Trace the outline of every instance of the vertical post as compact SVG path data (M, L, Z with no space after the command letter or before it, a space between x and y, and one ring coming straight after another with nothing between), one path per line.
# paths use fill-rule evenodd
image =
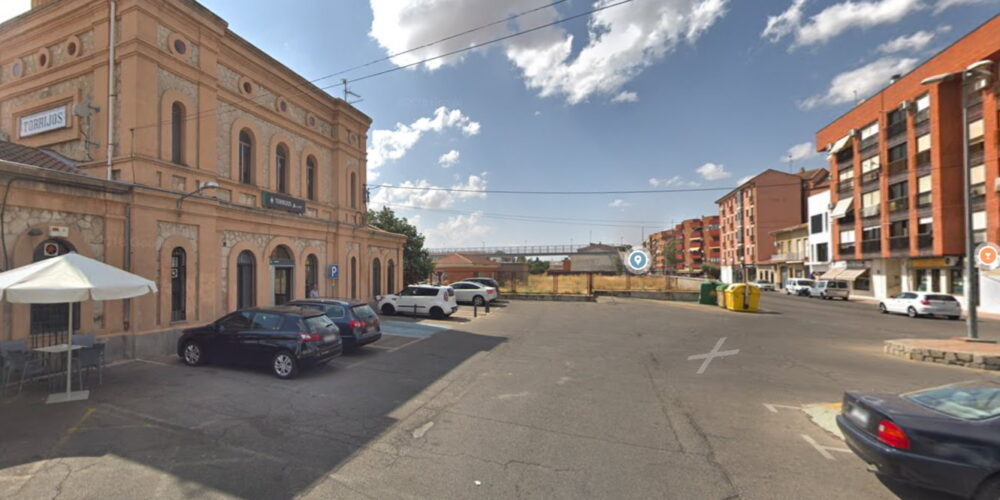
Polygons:
M73 303L68 303L69 314L68 315L69 320L68 323L67 354L67 360L66 391L67 399L68 401L71 391L71 369L72 347L73 321Z
M593 293L593 272L588 272L587 275L587 295L592 297Z
M558 274L554 274L552 275L553 279L552 292L554 294L558 294Z
M631 274L627 271L626 270L625 279L625 288L627 291L631 290Z
M978 285L975 281L976 269L974 253L975 247L973 232L973 222L971 202L971 175L970 170L968 118L966 77L969 73L963 72L961 89L962 95L963 162L964 200L965 207L964 216L965 234L966 238L965 245L965 291L967 306L967 334L969 339L978 339L977 316Z

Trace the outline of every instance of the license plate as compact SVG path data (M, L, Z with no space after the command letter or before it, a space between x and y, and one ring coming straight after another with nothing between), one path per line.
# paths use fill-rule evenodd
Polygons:
M867 427L870 419L869 412L861 408L853 406L849 409L847 416L854 421L863 427Z
M329 335L324 336L324 341L327 342L332 342L336 339L336 335L331 334Z

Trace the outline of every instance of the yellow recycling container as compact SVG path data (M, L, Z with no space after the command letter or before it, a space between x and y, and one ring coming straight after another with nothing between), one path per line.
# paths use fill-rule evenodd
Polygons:
M726 309L739 312L755 312L758 310L760 298L760 289L756 286L739 283L728 286L725 291L726 301Z

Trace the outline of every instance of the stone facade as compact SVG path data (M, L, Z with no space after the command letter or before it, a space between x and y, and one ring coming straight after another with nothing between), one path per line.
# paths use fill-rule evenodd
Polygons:
M971 368L989 370L1000 370L1000 348L995 348L995 345L985 344L978 346L973 343L966 343L962 347L955 344L962 341L908 341L891 340L885 342L884 350L887 354L905 359L942 364L963 366ZM983 348L984 345L995 349Z

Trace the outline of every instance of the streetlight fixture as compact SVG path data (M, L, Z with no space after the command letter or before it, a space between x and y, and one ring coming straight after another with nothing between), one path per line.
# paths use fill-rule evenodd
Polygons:
M176 203L176 208L178 211L181 209L181 205L184 199L191 196L195 195L207 189L215 189L219 188L218 182L213 181L208 181L199 183L198 188L190 193L186 193L179 198Z
M963 164L964 194L965 258L964 287L967 305L967 341L978 341L977 305L978 297L978 284L974 278L976 274L975 255L975 245L973 233L973 222L971 202L971 179L969 149L968 114L968 91L967 86L971 81L985 80L984 88L988 86L992 77L993 60L981 60L971 64L961 72L944 73L926 78L920 82L924 85L932 85L948 82L961 77L961 90L963 141Z

